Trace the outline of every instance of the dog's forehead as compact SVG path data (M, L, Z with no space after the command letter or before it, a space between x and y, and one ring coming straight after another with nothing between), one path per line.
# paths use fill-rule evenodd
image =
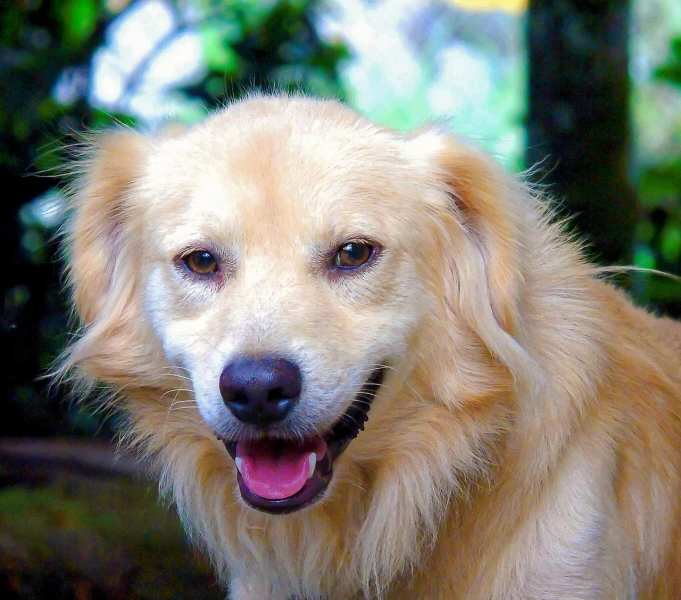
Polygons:
M181 138L168 141L150 164L152 184L148 187L161 191L154 200L162 219L173 220L180 231L201 231L203 235L225 237L263 235L276 236L280 239L294 235L312 238L326 231L329 236L359 233L371 234L371 230L386 225L380 206L400 192L400 180L408 176L408 169L400 149L401 142L397 136L377 128L362 127L317 116L281 115L260 116L247 121L222 115Z

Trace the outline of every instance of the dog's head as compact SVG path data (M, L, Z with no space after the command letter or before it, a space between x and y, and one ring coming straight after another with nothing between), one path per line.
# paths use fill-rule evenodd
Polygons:
M405 442L399 436L431 408L477 400L509 382L504 361L514 362L510 335L516 326L518 236L514 202L498 202L500 193L517 194L486 158L431 129L408 137L372 124L336 103L297 98L255 98L233 105L192 130L164 139L149 139L132 132L114 132L98 138L76 185L68 236L70 277L76 306L84 324L83 334L71 349L69 361L91 377L104 380L167 419L177 394L200 412L204 434L219 437L236 464L241 498L253 508L272 513L294 511L323 499L338 458L367 425L374 447L364 446L364 457ZM185 416L196 428L196 409Z

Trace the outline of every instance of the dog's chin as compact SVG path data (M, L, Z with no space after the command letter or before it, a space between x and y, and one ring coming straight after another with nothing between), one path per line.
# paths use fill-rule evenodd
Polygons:
M222 440L230 456L235 460L238 472L237 479L240 492L245 503L256 510L272 514L288 514L302 509L320 501L332 479L334 462L340 456L350 443L364 428L371 405L384 380L386 368L380 367L373 371L348 409L326 434L313 436L300 440L264 436L257 439L239 440Z

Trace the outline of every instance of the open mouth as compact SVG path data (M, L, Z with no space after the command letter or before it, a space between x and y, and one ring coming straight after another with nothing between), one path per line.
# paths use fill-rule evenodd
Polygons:
M255 509L272 514L283 514L293 512L317 502L331 481L334 462L364 427L373 401L384 379L385 367L375 369L348 409L326 434L297 441L265 437L254 440L224 441L225 447L235 461L238 471L237 479L241 495L245 502Z

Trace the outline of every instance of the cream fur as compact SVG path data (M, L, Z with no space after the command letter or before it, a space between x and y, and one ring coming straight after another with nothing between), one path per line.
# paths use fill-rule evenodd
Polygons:
M670 599L681 598L681 326L636 309L623 294L601 280L557 226L550 224L540 200L481 153L432 128L406 136L371 123L337 103L297 97L253 97L222 110L197 127L160 140L127 131L103 134L87 150L72 190L72 216L67 231L68 273L83 330L65 354L63 370L86 382L105 381L115 393L107 401L131 415L125 440L157 460L163 489L172 497L192 538L207 550L235 600L282 600L292 596L341 599ZM371 412L367 428L338 460L329 493L321 503L288 516L267 516L243 505L236 486L234 464L212 430L239 434L239 425L224 408L217 385L220 371L232 355L250 351L285 352L301 363L307 383L292 426L325 431L342 414L375 364L387 360L392 368ZM354 236L374 238L386 248L377 263L361 275L331 280L323 265L323 252ZM228 265L218 283L188 281L172 262L184 249L209 243Z

